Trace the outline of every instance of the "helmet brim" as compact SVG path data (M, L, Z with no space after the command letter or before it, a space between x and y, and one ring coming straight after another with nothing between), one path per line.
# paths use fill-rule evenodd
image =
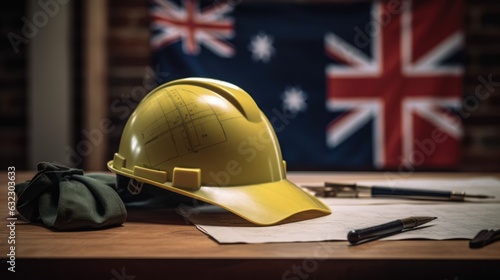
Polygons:
M108 162L108 168L115 173L180 194L195 199L219 206L257 225L271 225L276 224L288 218L300 213L308 212L307 218L323 216L331 213L330 208L326 205L323 202L286 179L265 183L240 186L225 186L221 187L213 186L202 186L197 190L187 190L174 187L169 182L161 183L151 180L126 173L113 167L113 161Z

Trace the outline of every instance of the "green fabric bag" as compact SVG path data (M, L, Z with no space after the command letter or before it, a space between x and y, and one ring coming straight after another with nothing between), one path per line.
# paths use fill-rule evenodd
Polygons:
M122 200L114 189L116 182L115 176L106 174L100 174L84 175L83 170L71 168L64 166L46 162L40 162L37 166L38 173L30 180L16 185L17 203L17 209L20 215L29 221L35 223L41 223L53 229L64 231L98 229L121 225L127 219L127 212Z

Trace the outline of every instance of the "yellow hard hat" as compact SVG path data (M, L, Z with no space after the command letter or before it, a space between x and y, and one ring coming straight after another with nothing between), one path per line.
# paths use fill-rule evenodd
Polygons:
M264 225L274 224L300 212L312 212L318 216L332 213L328 207L315 197L304 191L286 179L286 165L282 158L280 147L271 124L250 96L242 89L232 84L217 80L201 78L186 78L163 84L149 93L139 104L128 120L122 133L119 150L108 164L110 170L120 175L176 193L222 207L255 224Z

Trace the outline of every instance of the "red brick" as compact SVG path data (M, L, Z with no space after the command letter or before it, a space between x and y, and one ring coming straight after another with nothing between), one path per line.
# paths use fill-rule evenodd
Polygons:
M465 172L498 172L500 169L500 163L498 162L498 158L484 157L480 156L476 157L462 156L462 165L459 170Z
M111 55L110 59L109 57L109 62L110 66L116 67L123 66L140 66L149 65L151 61L150 57L135 57L119 56Z
M114 27L121 27L129 25L130 21L130 18L126 16L121 15L119 16L109 16L108 19L108 25Z
M132 87L139 86L143 84L143 77L141 76L131 77L127 78L115 76L109 76L108 81L109 87L118 86L122 87L125 86Z
M485 67L481 66L480 68L476 68L477 70L472 71L472 69L466 69L468 70L463 77L463 81L465 86L470 88L475 90L476 86L481 85L481 77L486 80L488 81L489 79L490 73L492 76L491 80L494 82L500 82L500 65L494 67L498 67L498 70L494 71L490 71ZM492 70L496 70L494 69L489 69Z
M487 34L475 33L469 32L471 33L466 33L465 37L466 47L467 48L471 46L477 46L481 47L487 45L500 45L500 36L496 36L491 34Z
M498 16L499 12L498 10L485 10L482 15L481 18L481 24L482 26L495 27L499 29L500 31L500 17Z
M110 49L121 48L141 48L148 49L150 48L149 39L149 30L144 30L142 34L126 34L119 36L115 33L116 34L111 34L108 38L108 45Z
M114 7L122 7L141 8L148 7L148 0L108 0L108 4L110 8L110 9Z
M500 67L500 51L496 51L498 52L489 52L481 53L479 56L479 61L478 61L480 65L488 67Z

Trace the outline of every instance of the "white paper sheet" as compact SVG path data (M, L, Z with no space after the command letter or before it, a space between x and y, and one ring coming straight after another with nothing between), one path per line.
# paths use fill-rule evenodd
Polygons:
M330 198L322 200L332 208L332 214L328 216L266 227L256 226L235 215L215 206L201 206L191 210L188 218L203 232L212 237L220 243L260 243L283 242L301 242L339 240L347 240L347 233L351 230L375 225L411 216L434 216L439 218L416 229L387 237L383 240L418 239L472 239L481 229L500 228L500 203L496 200L491 200L487 203L483 202L444 202L377 199L343 199ZM467 192L493 195L500 198L500 180L489 178L463 180L418 180L397 184L414 187L459 190L463 190Z

